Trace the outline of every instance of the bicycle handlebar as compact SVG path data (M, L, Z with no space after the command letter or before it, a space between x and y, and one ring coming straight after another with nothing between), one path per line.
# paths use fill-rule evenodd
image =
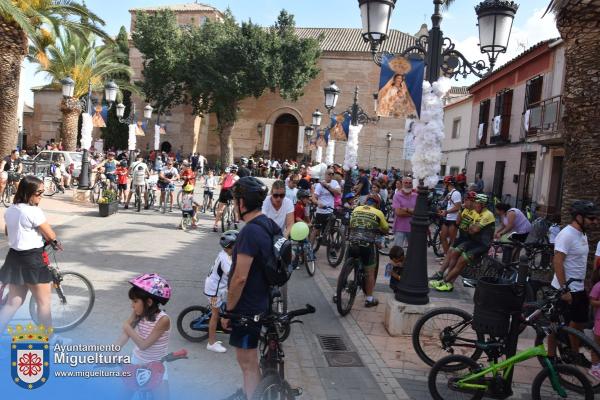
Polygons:
M315 313L316 309L310 304L306 304L305 308L301 309L294 310L287 313L281 314L272 313L268 314L259 314L252 316L243 315L229 312L225 312L221 314L222 317L234 321L238 321L243 324L247 324L248 322L261 323L263 324L268 323L274 320L278 320L284 322L292 320L293 318L308 314Z

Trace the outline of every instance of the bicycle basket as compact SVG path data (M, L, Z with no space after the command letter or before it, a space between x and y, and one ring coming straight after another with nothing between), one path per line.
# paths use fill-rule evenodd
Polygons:
M542 243L548 241L548 235L551 224L546 218L538 217L531 225L531 230L526 238L525 243Z
M474 300L473 329L479 333L488 334L497 337L503 337L507 335L509 330L511 314L516 314L521 311L525 296L525 292L524 288L520 288L514 283L494 277L482 277L478 282L474 296Z

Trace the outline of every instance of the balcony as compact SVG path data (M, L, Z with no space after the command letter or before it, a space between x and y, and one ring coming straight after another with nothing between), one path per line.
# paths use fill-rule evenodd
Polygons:
M559 132L559 128L561 124L563 110L562 101L562 96L559 95L531 104L528 110L528 124L526 124L526 119L527 113L523 114L521 122L521 139L530 143L534 142L549 145L563 143L563 137Z

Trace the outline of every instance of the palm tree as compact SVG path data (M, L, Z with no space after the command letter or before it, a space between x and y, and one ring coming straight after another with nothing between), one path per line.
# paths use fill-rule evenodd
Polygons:
M568 208L575 199L585 199L597 202L600 200L600 174L598 174L598 155L600 151L600 110L598 106L600 97L600 70L599 66L600 42L600 0L552 0L547 9L555 14L557 27L565 44L565 76L563 92L564 109L561 130L564 140L565 151L562 216L564 222L569 220ZM591 234L590 243L595 243L599 238L597 230Z
M52 32L56 34L62 28L78 35L84 36L91 32L104 38L108 36L96 25L104 23L101 19L84 6L75 1L69 0L0 0L0 156L6 155L16 146L18 133L17 114L20 75L22 62L27 54L29 39L34 38L39 35L46 36Z
M117 51L115 46L107 45L98 47L94 46L95 36L91 34L83 38L64 30L59 36L55 43L40 49L35 43L31 45L28 59L39 65L38 72L46 72L52 79L51 86L60 87L60 81L68 76L76 82L73 97L63 99L61 103L61 111L63 115L62 136L66 150L72 151L76 149L79 117L82 110L79 99L87 95L88 91L88 84L91 83L92 91L102 91L105 80L111 77L129 77L133 74L131 67L120 62L124 55ZM116 79L121 89L126 89L137 93L137 90L127 82Z

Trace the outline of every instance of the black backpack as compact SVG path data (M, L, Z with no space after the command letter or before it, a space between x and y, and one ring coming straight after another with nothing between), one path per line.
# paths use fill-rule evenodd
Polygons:
M270 221L266 222L264 220L255 218L249 222L257 225L264 229L271 237L273 245L271 254L263 264L263 272L268 283L273 286L284 286L291 276L292 270L291 266L292 248L292 242L283 236L280 229Z

